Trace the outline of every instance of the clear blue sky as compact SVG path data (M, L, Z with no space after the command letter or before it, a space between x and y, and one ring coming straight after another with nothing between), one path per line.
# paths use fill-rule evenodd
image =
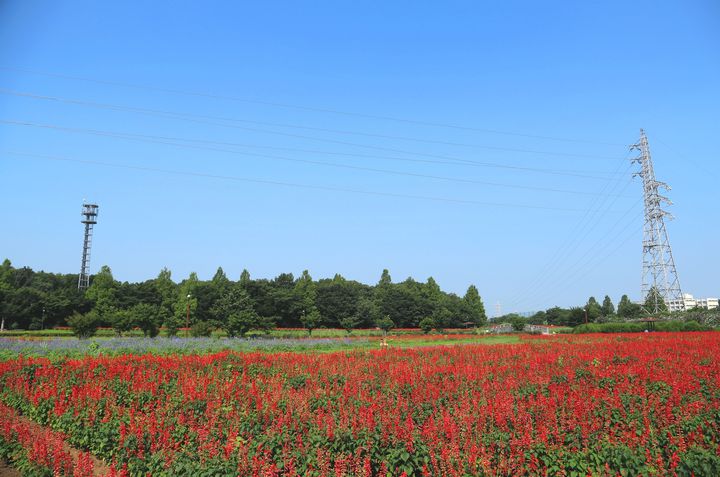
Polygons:
M109 264L118 280L137 281L153 277L166 265L178 281L194 271L207 280L220 264L234 280L245 267L257 278L309 269L315 279L336 274L373 284L387 267L394 280L435 278L443 289L462 294L470 283L477 285L491 315L498 301L504 313L582 304L589 295L639 298L641 262L641 184L634 180L626 146L637 140L641 126L648 133L658 179L671 183L674 220L667 224L683 289L698 296L720 295L717 155L720 130L720 6L714 1L623 2L167 2L19 1L0 2L0 201L0 254L17 265L70 274L79 270L82 236L79 211L84 198L101 204L90 270Z

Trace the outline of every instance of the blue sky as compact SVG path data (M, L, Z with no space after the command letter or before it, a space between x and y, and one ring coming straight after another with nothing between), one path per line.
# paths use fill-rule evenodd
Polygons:
M179 281L193 271L209 279L219 265L235 280L244 267L256 278L309 269L315 279L336 274L373 284L387 267L394 280L435 278L443 289L462 294L470 283L477 285L490 313L533 310L584 303L589 295L639 298L641 262L641 184L632 175L627 146L637 140L641 126L647 131L658 179L671 183L674 221L667 223L682 288L698 296L719 296L717 139L720 135L720 8L716 2L182 2L6 1L0 3L0 221L0 253L18 265L71 274L79 270L82 236L79 211L84 198L101 204L90 270L109 264L118 280L136 281L151 278L167 265Z

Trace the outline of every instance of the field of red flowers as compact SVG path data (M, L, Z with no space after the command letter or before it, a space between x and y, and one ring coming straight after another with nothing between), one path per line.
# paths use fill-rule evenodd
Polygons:
M328 353L224 353L194 356L142 356L94 357L56 362L38 358L19 358L0 363L0 417L0 450L7 459L23 459L36 475L91 475L93 462L84 454L74 461L64 451L60 441L105 460L114 475L273 476L466 476L549 475L555 476L720 475L720 333L648 333L640 335L585 335L529 339L514 345L472 345ZM47 435L34 437L12 417L22 415L45 427Z

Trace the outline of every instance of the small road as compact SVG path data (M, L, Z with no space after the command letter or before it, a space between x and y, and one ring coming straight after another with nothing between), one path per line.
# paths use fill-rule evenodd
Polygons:
M0 477L22 477L21 473L15 469L7 465L7 464L4 460L0 459Z

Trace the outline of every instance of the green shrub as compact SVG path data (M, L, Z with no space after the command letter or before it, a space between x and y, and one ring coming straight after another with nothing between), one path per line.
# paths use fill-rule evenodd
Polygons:
M422 330L424 334L428 334L435 326L435 324L434 320L430 317L427 317L420 321L419 326L421 330Z
M133 325L140 328L145 336L156 337L159 333L160 325L169 314L166 310L160 307L144 303L139 303L130 309Z
M377 320L376 325L379 328L386 334L392 329L395 327L395 323L393 321L389 316L390 315L385 315L385 316Z
M673 331L677 332L682 331L706 331L711 329L710 327L704 326L693 320L685 322L679 321L658 322L656 328L659 331L666 331L670 332Z
M579 325L573 329L573 333L579 334L592 333L628 333L650 331L676 332L693 331L706 331L712 328L702 325L695 321L690 321L686 322L680 321L659 321L650 323L640 322L621 322L591 323Z
M76 312L67 320L68 324L71 328L74 335L81 339L85 339L94 336L99 326L99 320L95 312L90 312L86 314L81 314Z
M190 334L194 337L210 337L214 328L209 322L205 321L200 321L194 324L193 324L190 330Z
M119 309L121 310L114 310L106 315L106 317L113 328L117 336L121 336L125 333L131 331L134 325L134 317L129 310Z

